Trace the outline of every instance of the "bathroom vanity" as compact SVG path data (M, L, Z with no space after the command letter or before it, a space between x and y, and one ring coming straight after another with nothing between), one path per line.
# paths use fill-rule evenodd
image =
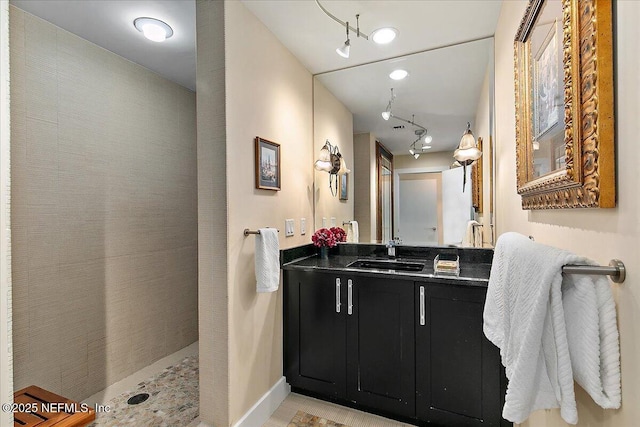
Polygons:
M397 247L397 258L389 259L383 245L347 245L333 249L329 258L324 260L314 255L301 257L284 264L284 369L286 378L294 391L419 425L474 426L504 426L512 424L500 418L506 383L498 349L485 338L482 331L482 315L492 255L492 250L473 249ZM433 275L433 258L440 253L457 254L460 258L460 277Z

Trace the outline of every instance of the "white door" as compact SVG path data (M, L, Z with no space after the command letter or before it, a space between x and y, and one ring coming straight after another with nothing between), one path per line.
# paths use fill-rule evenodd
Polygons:
M438 245L438 194L439 186L438 173L415 173L399 175L398 198L398 210L396 232L396 236L400 238L403 244L416 245Z
M442 172L442 188L443 218L443 244L447 245L452 244L458 245L461 244L467 227L468 221L472 219L472 204L471 191L470 172L471 168L467 166L467 173L466 184L463 193L463 167L451 169Z

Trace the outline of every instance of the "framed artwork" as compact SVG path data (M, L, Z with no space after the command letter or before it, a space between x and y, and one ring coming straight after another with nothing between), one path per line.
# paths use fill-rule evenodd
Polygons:
M280 145L262 138L256 136L255 141L255 186L259 189L280 191L281 187L281 166Z
M472 198L472 205L476 212L481 213L483 212L483 157L481 157L472 164L471 169ZM478 137L477 142L477 146L480 151L483 152L482 144L483 142L482 137Z
M348 200L348 174L341 174L343 175L339 175L340 179L340 187L339 200Z
M521 196L523 209L610 208L616 206L615 128L614 111L612 2L608 0L530 0L514 40L516 120L516 147L517 190Z

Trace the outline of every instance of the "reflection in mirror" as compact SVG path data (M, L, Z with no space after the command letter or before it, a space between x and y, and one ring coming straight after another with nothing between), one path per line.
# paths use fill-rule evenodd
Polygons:
M335 130L326 124L329 111L336 116L336 107L331 109L318 100L328 99L327 92L345 108L353 121L352 154L353 214L316 199L315 224L318 228L329 218L336 217L337 224L354 220L359 223L359 243L384 242L398 237L405 245L446 245L491 246L493 241L492 157L490 153L493 125L493 37L438 49L316 75L314 79L314 150L325 137L318 129ZM475 137L484 139L482 177L473 181L481 184L483 201L474 208L472 201L472 186L467 184L463 190L463 168L454 166L453 151L457 148L468 122ZM390 164L378 161L377 148L380 144L390 152ZM398 68L407 71L409 75L401 80L392 80L389 75ZM471 182L471 168L466 169L466 183ZM390 103L390 88L394 93Z
M565 168L564 117L564 96L562 54L562 3L558 1L548 1L544 5L532 31L530 40L532 57L532 81L533 137L532 141L533 157L533 179Z

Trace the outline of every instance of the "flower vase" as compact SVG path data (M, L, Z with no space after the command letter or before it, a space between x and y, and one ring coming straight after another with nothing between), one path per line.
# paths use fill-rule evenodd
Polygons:
M328 259L329 252L329 248L325 246L323 246L318 249L320 249L319 253L320 255L320 259Z

